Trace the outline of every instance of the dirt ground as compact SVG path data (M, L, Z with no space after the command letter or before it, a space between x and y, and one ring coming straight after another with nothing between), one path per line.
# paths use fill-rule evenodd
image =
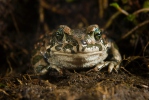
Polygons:
M129 0L125 2L122 0L117 0L118 5L120 6L121 10L119 10L109 5L112 3L117 1L116 0L112 0L108 2L108 0L41 0L31 1L33 0L1 0L0 3L0 70L0 100L149 100L149 29L149 10L144 11L143 7L149 7L147 0ZM91 24L98 24L101 28L105 30L105 34L115 40L118 46L122 56L123 60L120 68L118 72L114 71L112 73L108 73L106 68L102 69L100 72L90 71L90 69L74 70L70 70L64 69L63 75L59 74L56 70L52 69L50 71L47 75L43 76L38 76L34 74L30 61L32 54L32 50L34 49L34 45L38 40L40 36L46 34L44 33L50 32L61 24L67 25L73 28L85 27Z
M5 77L0 81L2 82L1 87L3 86L0 91L1 96L0 97L1 99L12 100L64 100L114 100L148 100L149 98L149 87L148 89L149 83L149 79L144 77L142 77L128 73L124 70L120 69L118 73L113 72L110 74L106 72L108 71L94 72L90 72L86 71L76 72L69 71L67 70L64 75L60 75L55 71L53 71L45 77L40 77L36 76L33 74L21 74L14 76L9 77Z

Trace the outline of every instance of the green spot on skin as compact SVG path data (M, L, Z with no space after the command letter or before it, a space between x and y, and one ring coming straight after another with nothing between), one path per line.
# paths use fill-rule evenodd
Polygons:
M68 43L73 45L74 46L78 45L78 42L74 39L73 38L71 35L67 35L66 33L66 40Z
M102 50L102 46L99 44L94 45L97 46L99 49L100 52Z
M87 48L90 48L94 46L93 44L89 44L88 43Z
M38 55L34 57L32 61L33 66L34 65L38 62L40 61L38 60L40 60L44 57L40 55Z
M41 72L44 67L45 66L39 65L40 66L36 67L36 72L39 73Z
M73 50L73 46L69 44L68 44L66 45L65 45L63 49L64 49L65 52L67 50L65 49L70 49L72 51L70 52L74 54L76 52Z
M55 46L55 49L58 51L60 51L62 47L62 44L58 44L60 45Z

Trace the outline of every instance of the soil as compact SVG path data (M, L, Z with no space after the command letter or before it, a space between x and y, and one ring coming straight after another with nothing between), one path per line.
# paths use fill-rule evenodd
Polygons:
M84 100L112 100L110 99L117 100L148 100L149 98L149 78L146 78L131 74L122 69L120 69L118 73L114 72L113 72L109 74L106 70L100 71L102 72L83 71L75 72L66 70L64 75L60 75L55 71L51 71L51 73L46 75L46 77L40 77L33 74L19 74L15 76L7 77L1 79L1 88L2 86L0 95L1 94L0 98L2 99L9 100L39 100Z
M0 0L0 13L1 17L0 24L0 62L0 100L149 100L149 42L149 33L148 29L149 24L144 24L144 26L140 27L140 23L146 21L144 22L148 23L149 13L141 13L137 15L135 21L128 21L125 15L121 14L115 18L109 26L106 26L110 18L118 11L113 7L109 6L114 0L108 2L104 2L101 0L92 0L88 1L84 0L67 0L63 1L59 0L39 0L35 1L29 0ZM123 60L120 68L117 73L114 69L112 73L108 73L107 68L105 68L98 72L94 71L90 69L74 70L70 70L64 69L63 74L59 74L56 70L52 69L46 75L42 76L38 76L34 74L30 60L32 53L34 45L40 37L46 33L51 31L61 24L65 24L73 28L85 27L91 24L97 24L106 31L103 32L108 36L115 40L118 46L122 56ZM127 11L130 13L134 12L140 9L144 3L144 0L136 0L135 2L132 0L128 0L130 1L125 3L121 1L123 0L118 0L118 4L123 8L129 7ZM134 28L134 27L138 27L137 31L133 31L130 35L124 38L125 34ZM107 8L100 9L100 6L107 3L108 4Z

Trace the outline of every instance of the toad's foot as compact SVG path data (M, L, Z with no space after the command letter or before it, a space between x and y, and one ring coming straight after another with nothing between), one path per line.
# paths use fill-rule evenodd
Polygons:
M117 73L117 69L118 70L120 66L120 62L114 61L106 61L98 64L97 64L95 68L94 69L95 71L99 71L103 68L107 66L108 66L108 72L111 73L114 68Z
M45 66L47 67L43 66L39 66L35 68L35 73L38 75L42 75L46 74L49 70L51 68L52 68L58 71L60 73L58 74L63 74L62 68L61 70L59 67L58 67L54 65L52 66Z
M46 66L38 65L40 66L36 66L34 69L34 72L38 75L43 75L47 73L50 66Z

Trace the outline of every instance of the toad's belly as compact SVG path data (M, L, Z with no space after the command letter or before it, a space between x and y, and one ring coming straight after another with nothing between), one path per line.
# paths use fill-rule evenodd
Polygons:
M66 54L58 52L54 52L51 56L53 56L49 59L50 65L56 65L57 67L71 69L83 68L92 67L97 64L103 61L107 58L108 55L106 51L97 51L99 52L88 53L84 53L70 54Z

